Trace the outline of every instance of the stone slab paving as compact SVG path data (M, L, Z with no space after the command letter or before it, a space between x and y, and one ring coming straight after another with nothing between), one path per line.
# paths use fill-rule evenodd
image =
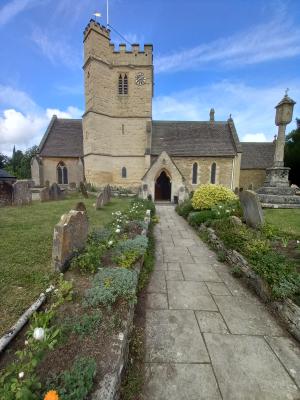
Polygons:
M174 212L174 206L157 206L160 222L155 227L156 245L156 266L147 289L145 334L146 338L146 350L145 363L146 379L143 398L149 400L199 400L203 399L244 400L279 400L283 399L300 400L300 346L292 339L255 295L242 285L240 281L232 276L228 266L218 261L215 254L198 237L195 231L180 217Z

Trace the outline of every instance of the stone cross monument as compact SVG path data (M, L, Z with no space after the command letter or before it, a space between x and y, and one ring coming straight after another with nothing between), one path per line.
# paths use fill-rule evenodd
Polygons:
M260 200L264 206L269 207L275 206L278 207L300 207L300 196L295 196L295 190L290 187L288 177L290 168L284 166L284 157L285 135L286 127L292 120L294 105L297 103L287 95L288 90L287 88L285 95L281 101L277 104L276 109L275 123L278 127L278 135L276 140L276 144L274 158L273 167L266 169L266 178L264 184L264 186L257 190Z

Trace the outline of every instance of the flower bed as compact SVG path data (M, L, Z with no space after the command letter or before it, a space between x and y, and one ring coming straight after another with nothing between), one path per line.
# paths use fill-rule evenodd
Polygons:
M22 332L10 350L5 353L0 365L3 370L0 376L0 398L9 399L43 399L78 400L85 399L88 393L91 399L114 399L120 384L120 375L125 362L128 349L128 336L131 329L139 274L147 247L147 227L150 221L148 209L154 210L153 204L146 201L134 200L126 213L116 212L110 225L104 229L95 231L90 235L86 249L74 258L70 269L59 281L42 311L35 313L26 332ZM12 350L18 350L14 355Z

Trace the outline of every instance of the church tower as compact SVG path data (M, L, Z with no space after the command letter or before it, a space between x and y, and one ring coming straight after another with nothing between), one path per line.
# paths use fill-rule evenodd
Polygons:
M153 87L153 64L152 45L145 45L143 52L138 44L133 44L129 51L125 45L120 43L118 51L110 41L110 30L91 19L84 32L84 56L85 112L83 116L83 142L85 173L87 182L100 186L108 183L114 185L128 187L137 187L141 185L141 179L150 165L150 151Z

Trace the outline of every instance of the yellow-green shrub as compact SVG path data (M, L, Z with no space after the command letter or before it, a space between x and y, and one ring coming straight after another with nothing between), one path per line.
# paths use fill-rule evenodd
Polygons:
M212 184L205 184L198 187L194 193L192 200L192 204L193 208L197 210L206 209L211 209L215 204L236 200L237 196L228 188L222 185Z

